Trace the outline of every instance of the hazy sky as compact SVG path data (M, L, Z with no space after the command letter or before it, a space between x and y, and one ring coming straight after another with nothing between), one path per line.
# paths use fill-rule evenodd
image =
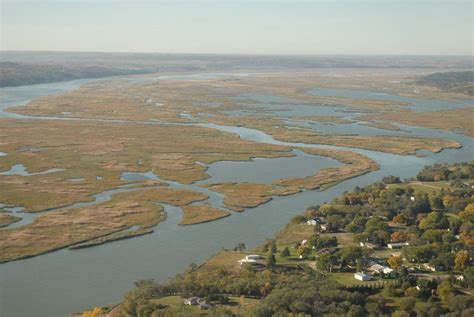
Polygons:
M44 1L40 0L1 0L1 50L111 51L207 53L266 54L419 54L472 55L473 49L472 31L474 11L472 1L450 0L428 0L326 1L252 1L248 0L194 1L133 1L91 0L87 1L61 0Z

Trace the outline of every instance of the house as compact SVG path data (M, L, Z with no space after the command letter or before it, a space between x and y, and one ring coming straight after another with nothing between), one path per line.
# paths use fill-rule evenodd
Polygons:
M319 224L321 225L326 224L326 219L322 217L315 217L313 218L308 220L307 223L309 225L314 225Z
M409 246L409 243L407 242L402 242L398 243L388 243L387 246L389 249L393 249L402 248L404 246Z
M190 297L192 298L185 299L184 302L185 305L198 305L200 303L201 299L202 298L196 297Z
M238 262L240 265L245 264L250 264L250 265L258 263L257 262L257 260L249 259L243 258L245 259L238 260Z
M378 247L378 245L368 242L359 242L360 247L364 247L370 249L377 249Z
M425 263L423 265L424 270L425 269L434 272L440 271L444 271L446 268L444 266L440 265Z
M254 254L252 255L247 255L245 258L245 259L250 260L257 260L261 259L260 255L256 255Z
M381 273L383 270L384 268L385 267L379 264L374 264L370 266L366 269L370 272L377 273Z
M389 267L384 267L382 272L385 274L389 275L390 274L395 271L391 268Z
M246 264L251 264L249 265L257 264L258 260L259 260L262 258L258 255L247 255L246 257L240 260L238 260L239 264L241 265L245 263Z
M361 281L367 281L371 280L371 277L368 275L362 272L358 272L354 274L354 278Z

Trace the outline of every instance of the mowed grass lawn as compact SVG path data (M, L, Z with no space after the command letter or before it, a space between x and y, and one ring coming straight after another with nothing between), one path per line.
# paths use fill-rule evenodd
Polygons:
M257 253L246 252L230 251L222 251L212 257L203 264L199 269L204 270L210 271L220 269L226 269L230 271L235 271L233 272L239 271L241 267L237 260L244 259L246 255L253 254L259 254Z
M297 242L301 241L304 239L309 239L314 232L314 226L303 223L297 224L290 224L278 232L276 239L277 246L280 250L280 246L284 246L293 245Z
M438 193L441 189L447 187L449 182L445 181L431 182L422 182L414 181L416 182L412 182L403 184L391 184L387 186L390 188L404 188L411 187L414 189L415 193L421 192L422 193Z
M332 273L328 274L329 278L330 278L344 286L368 285L376 284L381 282L385 283L391 280L379 280L361 281L354 278L354 273L346 272L335 272L337 273Z
M260 301L260 299L251 298L235 296L229 296L229 303L225 305L218 305L230 311L235 314L242 316L248 316L250 312ZM171 307L175 307L184 306L184 299L179 296L167 296L165 297L151 300L153 303L165 305ZM211 312L207 310L202 310L197 306L186 306L187 311L190 315L197 316L208 316Z

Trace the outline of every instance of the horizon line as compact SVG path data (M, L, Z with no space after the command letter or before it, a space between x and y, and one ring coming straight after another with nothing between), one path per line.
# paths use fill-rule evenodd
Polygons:
M148 54L171 55L207 55L211 56L215 55L236 56L244 56L287 57L317 57L334 56L357 57L361 57L365 56L370 57L422 57L426 56L431 57L469 57L474 59L474 55L460 54L447 54L427 53L419 54L373 53L356 53L352 54L342 53L313 53L315 54L299 53L278 54L276 53L229 53L219 52L215 53L207 52L203 53L191 52L161 52L157 51L149 52L143 51L139 52L129 51L111 51L79 50L6 50L0 49L0 54L9 52L13 53L17 52L26 53L87 53L110 54Z

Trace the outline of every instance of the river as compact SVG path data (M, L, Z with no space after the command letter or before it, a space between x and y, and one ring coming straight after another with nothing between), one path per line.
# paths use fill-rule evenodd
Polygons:
M158 224L153 234L115 242L91 248L72 250L65 249L32 258L0 264L0 316L13 317L33 316L44 317L64 316L93 306L118 302L131 287L133 282L139 279L153 278L161 282L182 271L191 263L201 263L209 257L224 248L231 248L242 241L250 249L271 237L295 215L304 211L306 207L322 203L356 186L368 185L388 175L394 175L406 178L415 175L423 166L439 162L457 162L471 160L473 156L474 139L459 134L430 129L400 126L411 135L432 135L438 137L457 140L463 144L463 148L456 150L445 150L438 154L425 153L427 157L403 156L358 149L353 150L375 160L380 166L380 170L348 180L324 191L306 191L290 196L276 197L268 203L216 221L192 226L177 226L181 216L180 208L165 206L168 217L165 222ZM317 169L338 164L329 159L297 153L295 158L256 160L248 162L220 162L211 165L209 169L210 178L205 183L227 180L237 177L239 181L254 181L260 178L265 183L273 180L270 170L283 170L286 164L301 163L304 168L291 171L296 175L305 176L305 168ZM8 106L24 104L33 98L74 89L86 80L1 89L0 117L18 118L22 116L1 111ZM239 127L223 126L212 124L197 124L206 127L237 134L244 139L258 142L307 147L316 146L308 144L281 142L260 131ZM141 175L129 175L124 170L123 178L159 177L153 174ZM220 196L216 195L211 197L214 204L222 204ZM319 147L341 149L333 146L318 146ZM357 132L357 127L351 127L351 131ZM182 80L180 76L171 80ZM180 183L171 185L179 187ZM196 187L199 183L190 186Z

